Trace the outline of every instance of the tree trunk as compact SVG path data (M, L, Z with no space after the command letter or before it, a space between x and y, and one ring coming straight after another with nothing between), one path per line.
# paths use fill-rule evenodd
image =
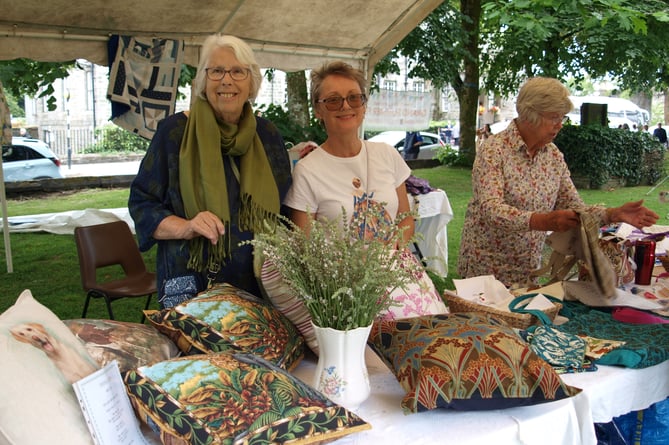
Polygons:
M0 135L0 145L10 145L12 138L11 114L2 83L0 81L0 124L2 129L2 133Z
M298 123L301 127L306 128L309 126L309 108L305 70L296 72L286 72L287 98L287 108L288 112L294 121Z
M441 121L443 117L441 95L442 97L442 88L438 88L435 86L432 90L433 100L434 102L434 106L432 110L432 121Z
M665 89L664 92L664 106L663 108L664 112L663 121L665 125L667 124L669 116L669 89Z
M481 0L461 0L461 12L472 21L463 20L462 26L468 36L467 40L464 44L465 49L472 56L464 58L464 80L458 87L454 86L459 99L460 109L459 119L460 123L460 140L459 151L463 159L469 167L473 164L476 153L476 124L478 109L479 83L480 72L478 63L479 59L479 25L481 13Z

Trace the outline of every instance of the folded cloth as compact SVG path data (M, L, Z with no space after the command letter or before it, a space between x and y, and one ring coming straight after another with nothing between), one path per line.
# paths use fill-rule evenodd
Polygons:
M405 182L407 192L413 195L427 194L434 190L429 184L427 180L410 175Z

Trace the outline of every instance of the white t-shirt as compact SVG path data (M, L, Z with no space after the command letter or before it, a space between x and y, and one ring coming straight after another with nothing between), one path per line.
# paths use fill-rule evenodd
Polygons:
M368 197L374 201L384 203L389 216L394 220L398 211L398 200L396 189L409 177L411 170L396 149L385 143L362 141L362 149L358 155L346 158L333 156L320 147L311 152L297 163L293 172L293 181L292 186L284 200L284 204L291 208L309 213L316 213L319 218L335 219L340 218L342 206L349 217L353 214L356 203Z

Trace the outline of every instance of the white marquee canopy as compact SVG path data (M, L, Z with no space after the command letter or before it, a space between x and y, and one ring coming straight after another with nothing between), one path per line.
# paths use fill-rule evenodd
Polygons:
M178 39L186 42L186 64L197 65L199 46L208 35L219 32L240 37L252 46L261 66L291 71L313 68L330 59L343 59L364 69L371 67L439 5L441 0L159 0L0 0L0 61L20 57L43 61L63 61L81 58L107 66L107 40L111 34Z

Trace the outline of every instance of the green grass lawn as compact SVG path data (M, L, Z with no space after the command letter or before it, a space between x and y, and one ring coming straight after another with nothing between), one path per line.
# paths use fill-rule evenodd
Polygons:
M59 235L37 232L10 234L14 272L10 274L6 273L5 252L4 243L0 251L0 312L8 309L24 289L30 289L35 298L47 306L63 319L80 318L85 296L80 283L78 260L73 235ZM439 288L447 287L452 288L452 278L456 277L456 268L460 238L466 206L471 196L470 169L447 167L415 170L414 175L427 179L432 186L446 191L455 216L448 226L448 275L446 279L433 278ZM8 216L16 216L74 210L114 208L126 206L129 189L93 189L76 192L53 193L47 197L8 200ZM669 190L669 181L647 195L651 187L645 186L608 190L581 190L581 194L586 203L616 206L631 200L645 199L646 205L662 216L658 224L669 224L667 217L669 205L659 202L658 195L661 190ZM145 298L120 300L114 304L115 317L120 320L139 321ZM108 318L102 300L93 300L89 309L88 318ZM143 255L150 270L155 269L155 251L153 249ZM154 307L159 307L154 300Z

